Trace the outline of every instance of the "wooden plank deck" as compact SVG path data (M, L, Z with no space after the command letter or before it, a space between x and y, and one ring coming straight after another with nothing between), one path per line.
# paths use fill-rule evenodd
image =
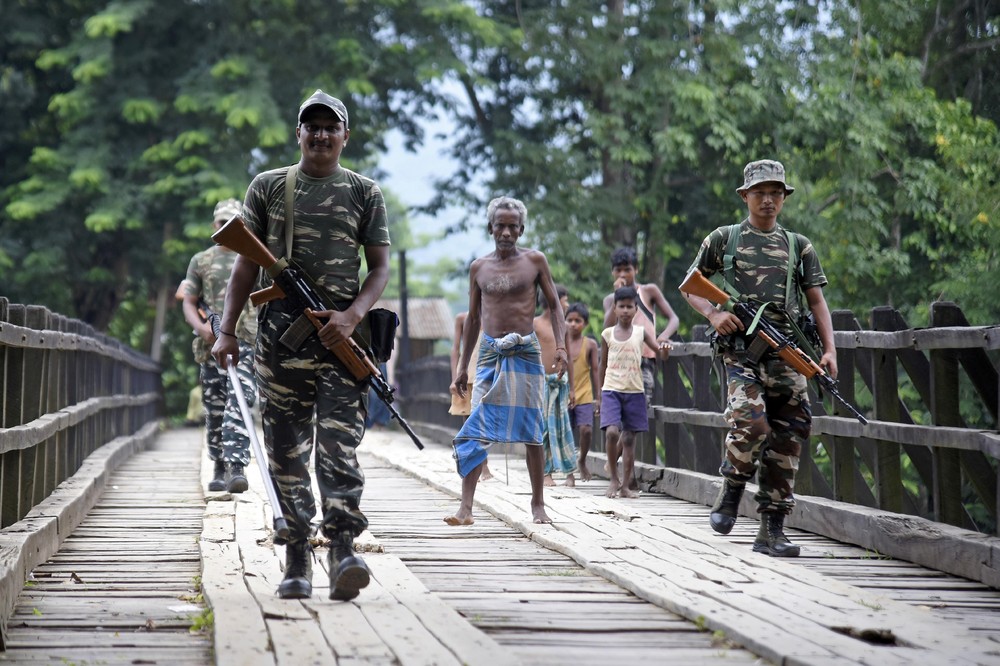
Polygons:
M804 547L800 559L778 560L750 552L757 522L741 517L733 534L722 538L707 527L707 507L651 493L634 500L605 499L604 481L547 489L546 500L554 525L533 525L527 511L529 492L523 459L510 458L508 485L502 454L491 465L498 479L480 484L475 526L450 528L440 519L456 510L459 486L448 446L431 444L419 453L405 436L391 431L369 432L361 452L368 483L363 505L372 526L358 541L373 572L373 583L352 603L329 601L324 547L317 548L313 599L289 602L275 597L284 552L270 541L271 517L258 476L250 470L251 491L240 496L201 493L210 471L201 446L201 429L165 433L150 453L141 453L119 470L98 505L53 559L36 569L7 628L12 648L0 660L26 663L369 664L603 664L621 661L702 665L721 664L1000 664L1000 592L986 586L795 530L792 538ZM201 571L201 589L214 614L211 637L188 633L191 614L176 609L197 602L193 582Z
M34 569L19 598L7 628L8 650L0 653L0 662L63 664L212 664L210 634L190 631L193 623L203 621L207 609L198 592L201 567L197 541L205 508L199 480L201 442L194 435L175 432L162 435L150 449L135 454L111 476L107 488L93 509L52 558Z
M592 482L576 489L554 488L545 496L549 512L555 522L550 526L533 525L527 513L528 486L522 460L510 460L510 486L494 480L481 485L477 498L479 517L487 510L548 548L565 554L589 570L656 604L723 635L776 663L861 663L877 665L921 663L1000 664L1000 592L983 585L867 553L856 548L797 531L791 531L804 548L803 557L785 561L756 554L750 548L758 523L743 518L727 538L712 533L706 522L707 508L648 493L636 501L603 498L604 482ZM391 433L373 433L368 439L368 452L457 498L460 487L448 449L412 450L406 439ZM491 466L502 480L505 466L501 454Z

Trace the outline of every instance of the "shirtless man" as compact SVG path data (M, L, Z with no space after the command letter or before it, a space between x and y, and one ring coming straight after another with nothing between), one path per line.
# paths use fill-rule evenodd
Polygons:
M549 307L555 340L565 340L565 322L547 259L542 252L516 246L523 232L528 211L520 200L500 196L490 202L487 209L488 231L495 240L495 251L474 261L470 269L469 313L464 327L462 351L454 387L461 398L468 390L468 365L480 328L483 334L479 363L480 377L488 373L486 380L476 381L472 412L455 439L455 455L463 480L461 505L455 514L444 519L449 525L469 525L473 523L472 511L474 495L486 457L486 448L496 442L524 443L531 490L530 512L535 523L552 522L545 511L543 493L544 452L542 448L543 395L546 369L542 365L540 349L533 327L536 289L540 288ZM566 349L556 349L552 371L565 372L569 366ZM514 408L521 418L501 420L486 419L485 415L509 414ZM504 422L511 423L511 432L491 431L490 423Z

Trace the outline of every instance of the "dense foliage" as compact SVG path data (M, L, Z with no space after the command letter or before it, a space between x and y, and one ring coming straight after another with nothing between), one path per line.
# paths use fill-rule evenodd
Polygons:
M529 204L528 242L549 252L556 278L594 307L609 287L608 256L614 245L633 244L640 250L642 278L661 283L688 327L697 319L672 296L699 242L712 227L741 220L741 203L735 194L744 162L764 156L784 160L796 192L786 203L783 222L813 238L831 281L827 297L834 308L851 308L863 321L872 306L892 303L915 325L925 325L928 304L937 299L956 300L974 325L998 322L1000 306L990 295L1000 268L1000 84L1000 7L989 1L766 0L565 2L548 0L296 1L16 0L5 5L0 57L0 279L3 295L83 319L143 349L161 349L169 385L192 383L187 331L177 310L167 309L190 256L208 243L210 209L218 199L242 195L252 174L296 159L292 129L297 102L320 86L346 99L354 122L344 162L374 176L386 131L399 128L415 150L421 149L421 117L451 117L456 171L442 176L436 205L465 204L471 225L481 225L486 196L509 192ZM430 293L450 269L447 263L428 270L418 293ZM395 237L409 234L401 213Z

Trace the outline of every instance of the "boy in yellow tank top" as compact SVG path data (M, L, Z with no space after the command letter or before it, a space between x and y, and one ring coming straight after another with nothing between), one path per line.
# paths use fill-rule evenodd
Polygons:
M581 480L590 481L592 476L587 466L587 459L592 439L592 427L595 413L599 414L600 406L594 399L595 392L600 386L600 379L598 374L600 363L598 346L594 340L582 334L589 322L589 311L583 303L578 302L569 306L566 317L568 337L568 352L572 369L573 383L572 390L574 406L570 410L571 424L579 432L578 449L578 464Z

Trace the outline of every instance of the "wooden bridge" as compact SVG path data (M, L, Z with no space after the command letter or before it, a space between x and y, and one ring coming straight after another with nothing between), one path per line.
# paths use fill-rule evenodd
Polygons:
M318 543L314 599L284 602L274 595L284 554L271 542L269 509L254 474L250 492L237 496L202 493L209 473L200 429L161 430L158 418L158 373L146 358L41 311L32 321L0 298L0 353L5 393L0 445L3 530L0 534L0 605L3 645L0 660L18 663L365 664L603 664L625 658L659 663L890 664L1000 664L999 538L965 528L977 511L990 516L966 468L985 464L977 478L991 477L995 512L996 429L919 425L873 418L874 430L862 433L840 415L817 417L818 443L837 454L833 481L823 476L827 461L808 460L814 495L801 495L789 536L804 547L801 558L780 561L750 551L757 520L745 514L726 538L715 534L707 526L707 508L719 485L716 473L685 462L718 460L718 414L711 409L710 360L699 343L686 343L661 370L660 403L650 412L668 464L657 464L652 440L640 475L644 491L638 500L606 499L604 481L546 489L552 525L534 525L528 513L528 482L522 458L491 453L496 479L480 484L475 526L451 528L440 519L454 510L460 487L448 446L449 425L422 419L427 451L418 452L405 436L390 430L368 432L361 450L368 481L363 505L372 526L358 543L373 571L373 584L350 604L327 600L324 544ZM946 326L937 338L912 328L893 333L894 352L873 332L837 333L852 368L881 368L870 376L877 397L887 387L885 358L924 357L936 408L951 390L945 381L975 352L973 391L996 389L996 328ZM918 512L891 511L879 506L897 479ZM951 525L938 478L957 478L961 503ZM911 456L928 449L931 485L914 487ZM432 394L413 390L400 403L411 420ZM856 504L822 496L826 488L834 495L855 484ZM873 417L886 413L884 397L864 405ZM601 470L603 454L594 453L590 468ZM900 390L896 408L909 406Z

